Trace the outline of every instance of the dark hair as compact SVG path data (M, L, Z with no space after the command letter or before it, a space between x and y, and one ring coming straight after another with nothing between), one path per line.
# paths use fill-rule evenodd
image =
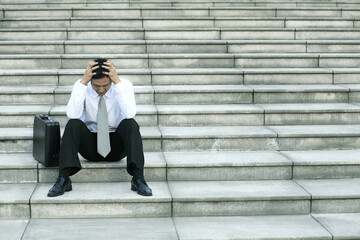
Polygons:
M96 59L93 61L99 63L93 66L99 66L99 68L95 70L94 70L91 72L95 73L97 74L93 76L92 79L100 79L108 76L102 73L104 72L108 72L108 70L102 67L103 63L107 61L107 59L101 58L97 59Z

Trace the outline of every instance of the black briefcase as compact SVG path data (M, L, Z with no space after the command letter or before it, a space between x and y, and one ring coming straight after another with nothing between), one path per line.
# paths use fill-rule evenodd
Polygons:
M59 151L60 147L60 127L59 122L51 118L45 114L40 114L35 116L34 120L33 139L33 155L35 159L41 163L46 167L54 167L59 165L58 158Z

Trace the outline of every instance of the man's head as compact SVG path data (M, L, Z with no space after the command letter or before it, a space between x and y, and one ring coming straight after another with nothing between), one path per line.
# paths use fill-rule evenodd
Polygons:
M111 85L111 81L109 77L102 72L108 72L108 70L102 67L103 63L107 61L107 59L96 59L93 61L98 63L98 64L94 66L98 66L100 67L95 70L92 72L97 74L93 76L91 80L91 84L94 90L100 95L105 95L108 90L110 89Z

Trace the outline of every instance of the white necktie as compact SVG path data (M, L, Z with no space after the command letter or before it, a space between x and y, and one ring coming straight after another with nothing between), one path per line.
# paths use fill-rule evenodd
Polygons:
M106 157L107 156L111 149L110 145L109 132L108 119L108 115L105 100L103 96L100 96L100 98L98 108L98 115L97 113L98 121L97 146L98 152L98 153L104 157Z

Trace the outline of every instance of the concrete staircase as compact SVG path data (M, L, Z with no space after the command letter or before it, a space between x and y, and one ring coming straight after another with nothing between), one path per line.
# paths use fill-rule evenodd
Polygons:
M87 0L0 0L0 239L158 239L162 240L293 239L360 239L360 2L352 0L320 0L314 1L266 0L177 0L111 0L103 1ZM106 163L83 162L83 170L73 177L73 191L57 198L47 198L46 194L57 178L57 168L45 168L32 158L32 126L35 113L48 113L64 127L67 121L65 109L74 82L81 77L88 61L105 56L115 63L120 76L130 79L134 83L138 108L136 119L141 126L146 157L145 176L154 193L153 197L142 197L131 191L125 161Z

